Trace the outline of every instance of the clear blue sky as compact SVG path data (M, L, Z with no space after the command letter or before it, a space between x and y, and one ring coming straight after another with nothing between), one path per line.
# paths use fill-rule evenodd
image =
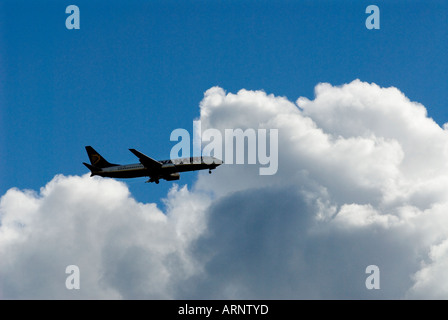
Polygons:
M213 86L220 86L231 93L243 89L259 89L294 100L301 96L312 98L314 86L320 82L329 82L336 86L358 78L384 87L396 86L412 100L424 104L432 118L441 125L448 121L447 41L448 19L448 3L444 1L365 1L361 0L331 1L125 1L121 0L95 1L23 1L1 0L0 5L0 139L1 165L0 194L12 187L38 190L57 174L80 175L89 171L81 164L88 159L83 146L92 145L110 161L118 163L132 163L138 160L126 149L135 148L155 158L167 159L174 143L169 140L171 132L178 127L192 131L192 121L199 116L199 103L205 91ZM144 184L144 178L128 181L132 193L140 201L159 202L173 183L164 181L159 184ZM380 30L369 30L365 27L366 7L375 3L380 9ZM72 3L80 8L80 30L67 30L65 8ZM197 173L185 173L178 182L191 184Z

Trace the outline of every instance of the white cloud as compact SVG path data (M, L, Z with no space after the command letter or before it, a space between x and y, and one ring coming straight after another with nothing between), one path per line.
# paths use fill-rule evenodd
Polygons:
M132 198L126 185L111 179L90 178L90 176L57 176L38 193L11 189L1 198L0 207L1 220L0 235L0 266L1 292L4 298L157 298L170 298L174 293L170 291L171 282L190 276L198 269L185 251L193 240L203 232L204 226L202 215L207 202L198 195L192 194L185 187L172 189L166 201L168 209L165 215L155 205L138 203ZM65 267L74 264L80 268L81 280L81 289L70 291L65 288Z
M279 170L277 175L268 179L258 176L247 166L223 166L214 177L200 177L196 186L200 189L210 188L223 197L232 197L235 190L258 190L265 195L267 202L263 209L253 209L261 215L266 211L273 215L280 215L276 206L268 206L269 201L276 203L262 188L273 190L296 190L302 194L294 196L285 191L280 198L288 204L288 193L292 197L302 197L313 209L306 211L312 220L301 221L310 235L319 235L329 241L323 243L321 238L304 237L290 242L299 248L310 241L315 241L315 245L310 245L310 252L333 248L337 254L330 260L322 252L320 264L313 264L311 256L303 256L310 270L324 270L330 287L333 279L344 278L347 265L360 264L356 270L376 262L382 269L383 278L392 275L389 285L384 281L379 293L367 292L364 286L353 288L348 297L404 297L419 276L413 276L421 267L421 262L427 259L432 246L448 238L446 206L448 180L448 133L429 118L423 105L411 101L396 88L382 88L377 85L356 80L343 86L317 84L314 99L298 98L296 106L285 98L269 95L262 91L250 92L243 90L234 95L215 88L208 91L200 106L203 129L210 127L279 128ZM325 292L324 286L315 285L307 297L338 297L334 292ZM299 231L304 227L287 219L278 229L295 225ZM296 205L287 209L297 214L303 214ZM289 275L293 278L303 274L290 271ZM287 264L290 259L285 254L281 260ZM318 278L308 275L310 280L319 283ZM344 290L347 285L339 284L337 290ZM343 245L333 246L344 238ZM233 121L237 113L238 119Z
M0 292L4 298L266 298L447 298L446 278L448 231L448 133L428 117L424 106L410 100L396 88L384 88L357 80L342 86L317 84L314 101L301 97L295 102L260 91L242 90L233 95L218 87L209 89L200 104L201 129L279 129L279 169L275 176L259 176L258 165L222 165L211 175L201 173L192 190L174 185L167 196L165 213L154 204L142 204L134 200L125 184L111 179L57 176L38 193L12 189L2 196L0 204ZM81 289L76 292L65 289L65 266L77 264L81 272ZM381 269L381 290L367 290L365 268L373 263Z
M448 267L448 240L444 240L442 243L431 246L429 254L430 263L422 262L422 268L413 277L415 282L411 289L408 292L406 297L412 299L445 299L448 295L448 272L446 271Z
M368 227L372 225L378 225L384 228L391 226L399 221L398 217L388 214L382 214L377 211L373 209L371 205L344 204L339 211L335 217L334 221L342 226L347 228L360 227Z

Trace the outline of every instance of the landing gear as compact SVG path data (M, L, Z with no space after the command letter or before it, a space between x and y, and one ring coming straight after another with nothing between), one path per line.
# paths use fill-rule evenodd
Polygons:
M209 170L209 174L213 173L212 172L210 168Z
M146 181L146 183L150 183L155 182L157 184L159 184L159 179L155 179L151 178L150 179Z

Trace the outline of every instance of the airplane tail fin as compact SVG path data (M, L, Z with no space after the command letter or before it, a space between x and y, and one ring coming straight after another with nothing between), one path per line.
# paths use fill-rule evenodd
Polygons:
M93 170L89 167L91 167L97 171L101 171L102 168L105 168L113 166L117 166L119 164L114 164L110 163L96 151L90 146L86 146L85 148L89 157L91 164L91 166L87 165L89 164L83 163L91 170Z

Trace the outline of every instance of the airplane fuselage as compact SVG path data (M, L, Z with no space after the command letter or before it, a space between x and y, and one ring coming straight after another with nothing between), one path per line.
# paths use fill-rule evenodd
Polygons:
M156 172L152 169L146 168L143 164L139 163L113 166L104 168L99 171L93 172L93 175L96 175L104 177L121 178L130 178L150 176L156 179L165 177L175 173L207 169L211 170L222 164L222 161L211 157L193 157L189 158L181 158L173 160L164 160L160 161L162 164L161 168Z
M91 176L99 175L97 176L116 178L126 178L147 177L151 178L146 182L154 182L159 183L159 179L163 179L169 181L180 179L180 172L192 171L209 169L209 173L224 162L216 158L208 156L200 157L179 158L179 159L157 161L134 149L129 149L133 154L139 158L140 163L130 164L125 165L115 164L109 162L90 146L86 146L86 150L90 160L90 164L83 162L84 165L91 170Z

